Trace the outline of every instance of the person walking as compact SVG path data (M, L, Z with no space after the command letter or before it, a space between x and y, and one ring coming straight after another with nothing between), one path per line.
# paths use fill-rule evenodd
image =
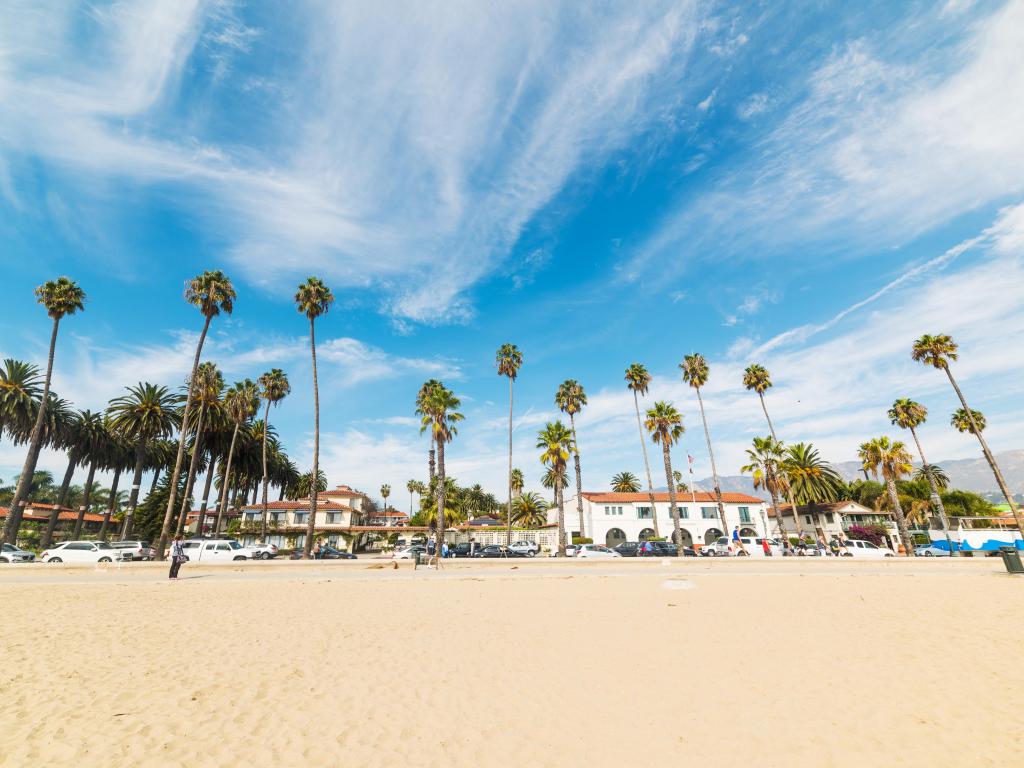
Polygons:
M179 533L173 540L170 549L171 563L169 575L169 579L178 580L178 573L182 563L187 560L182 543L182 537Z
M771 557L772 553L768 538L762 538L761 540L763 552L765 557Z
M735 555L749 555L742 543L738 526L734 526L732 533L732 543Z
M819 555L823 557L827 555L828 548L825 540L823 535L819 534L817 541L817 548L819 551Z

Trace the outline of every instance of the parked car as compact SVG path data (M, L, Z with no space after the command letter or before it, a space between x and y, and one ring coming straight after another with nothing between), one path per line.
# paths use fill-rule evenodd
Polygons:
M276 557L279 553L279 549L276 545L270 544L257 543L249 547L253 554L253 559L257 559L268 560Z
M233 539L190 539L182 543L183 551L188 558L190 562L215 563L222 562L242 561L254 558L252 550L243 546L237 541Z
M323 547L322 546L320 559L344 559L348 560L353 559L357 559L356 555L352 553L338 549L329 545L327 545Z
M526 555L520 553L508 547L501 545L492 545L494 544L483 547L473 556L483 558L510 558L525 557Z
M22 549L12 544L3 543L0 553L0 563L21 563L32 562L36 559L34 553Z
M575 556L582 559L611 559L622 557L619 553L602 545L594 544L582 544Z
M412 559L418 555L426 552L426 547L421 545L413 545L403 549L397 549L392 555L392 559Z
M623 542L613 548L621 557L635 557L639 556L639 547L641 542L628 542Z
M462 542L450 547L449 551L451 557L462 558L474 557L476 552L484 547L476 542Z
M647 541L639 543L637 554L638 557L674 557L678 556L678 548L675 544L664 541Z
M920 545L915 548L915 556L932 557L949 557L950 553L948 550L940 548L934 545Z
M567 557L575 557L581 545L567 545L565 549L565 553ZM552 550L552 556L556 556L557 552L557 548Z
M894 557L894 553L887 548L878 546L869 541L859 540L846 540L845 556L866 559L881 559L887 557Z
M110 546L115 549L121 550L126 556L126 558L134 561L147 561L155 559L155 551L148 541L130 540L116 541L110 542Z
M510 549L518 553L528 557L533 557L540 552L540 548L537 543L530 541L518 541L511 544Z
M130 560L130 555L126 555L122 550L114 549L109 543L100 541L68 541L49 548L40 555L41 562L50 563L105 563Z

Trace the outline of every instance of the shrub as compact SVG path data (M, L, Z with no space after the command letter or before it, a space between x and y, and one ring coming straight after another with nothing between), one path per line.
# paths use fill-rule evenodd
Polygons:
M571 543L574 545L591 544L593 543L593 539L589 537L572 537Z
M848 530L849 538L866 540L878 546L883 546L885 540L886 530L883 526L877 525L865 525L867 526L852 525Z

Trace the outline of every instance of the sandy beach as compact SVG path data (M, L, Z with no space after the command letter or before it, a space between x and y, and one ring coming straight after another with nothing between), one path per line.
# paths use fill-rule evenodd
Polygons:
M7 567L0 571L0 735L0 765L147 766L151 765L570 766L586 765L927 766L1024 764L1015 698L1023 688L1024 582L1005 575L999 560L860 562L802 559L774 562L684 560L670 562L460 562L440 573L369 561L185 568L181 582L169 583L160 564L105 568Z

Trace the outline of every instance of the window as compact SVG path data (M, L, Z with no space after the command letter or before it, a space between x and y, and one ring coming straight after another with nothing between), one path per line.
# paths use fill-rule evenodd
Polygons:
M68 544L65 548L66 550L81 551L91 550L91 545L85 542L77 542Z
M304 524L308 522L308 512L295 512L294 515L294 524Z
M277 512L273 512L275 513L271 513L271 522L275 524L284 522L285 513Z
M231 547L227 544L226 543L222 543L217 545L217 550L220 551L230 551Z
M331 524L342 523L342 517L341 513L337 512L329 512L327 516L326 522Z
M812 519L810 515L805 515L805 523L808 525L812 525Z
M611 516L621 516L623 513L623 506L605 506L604 509L606 515Z
M245 517L247 522L254 522L257 518L258 513L254 512L246 512Z
M826 522L830 524L833 523L833 513L829 512L825 513L825 518Z
M717 507L701 507L702 519L717 519Z
M688 519L689 515L688 512L688 508L684 507L677 507L680 519Z
M651 511L651 507L646 506L636 507L637 513L637 519L649 519L653 516Z
M749 507L743 506L738 507L739 513L739 518L741 523L751 523L751 518L749 510Z

